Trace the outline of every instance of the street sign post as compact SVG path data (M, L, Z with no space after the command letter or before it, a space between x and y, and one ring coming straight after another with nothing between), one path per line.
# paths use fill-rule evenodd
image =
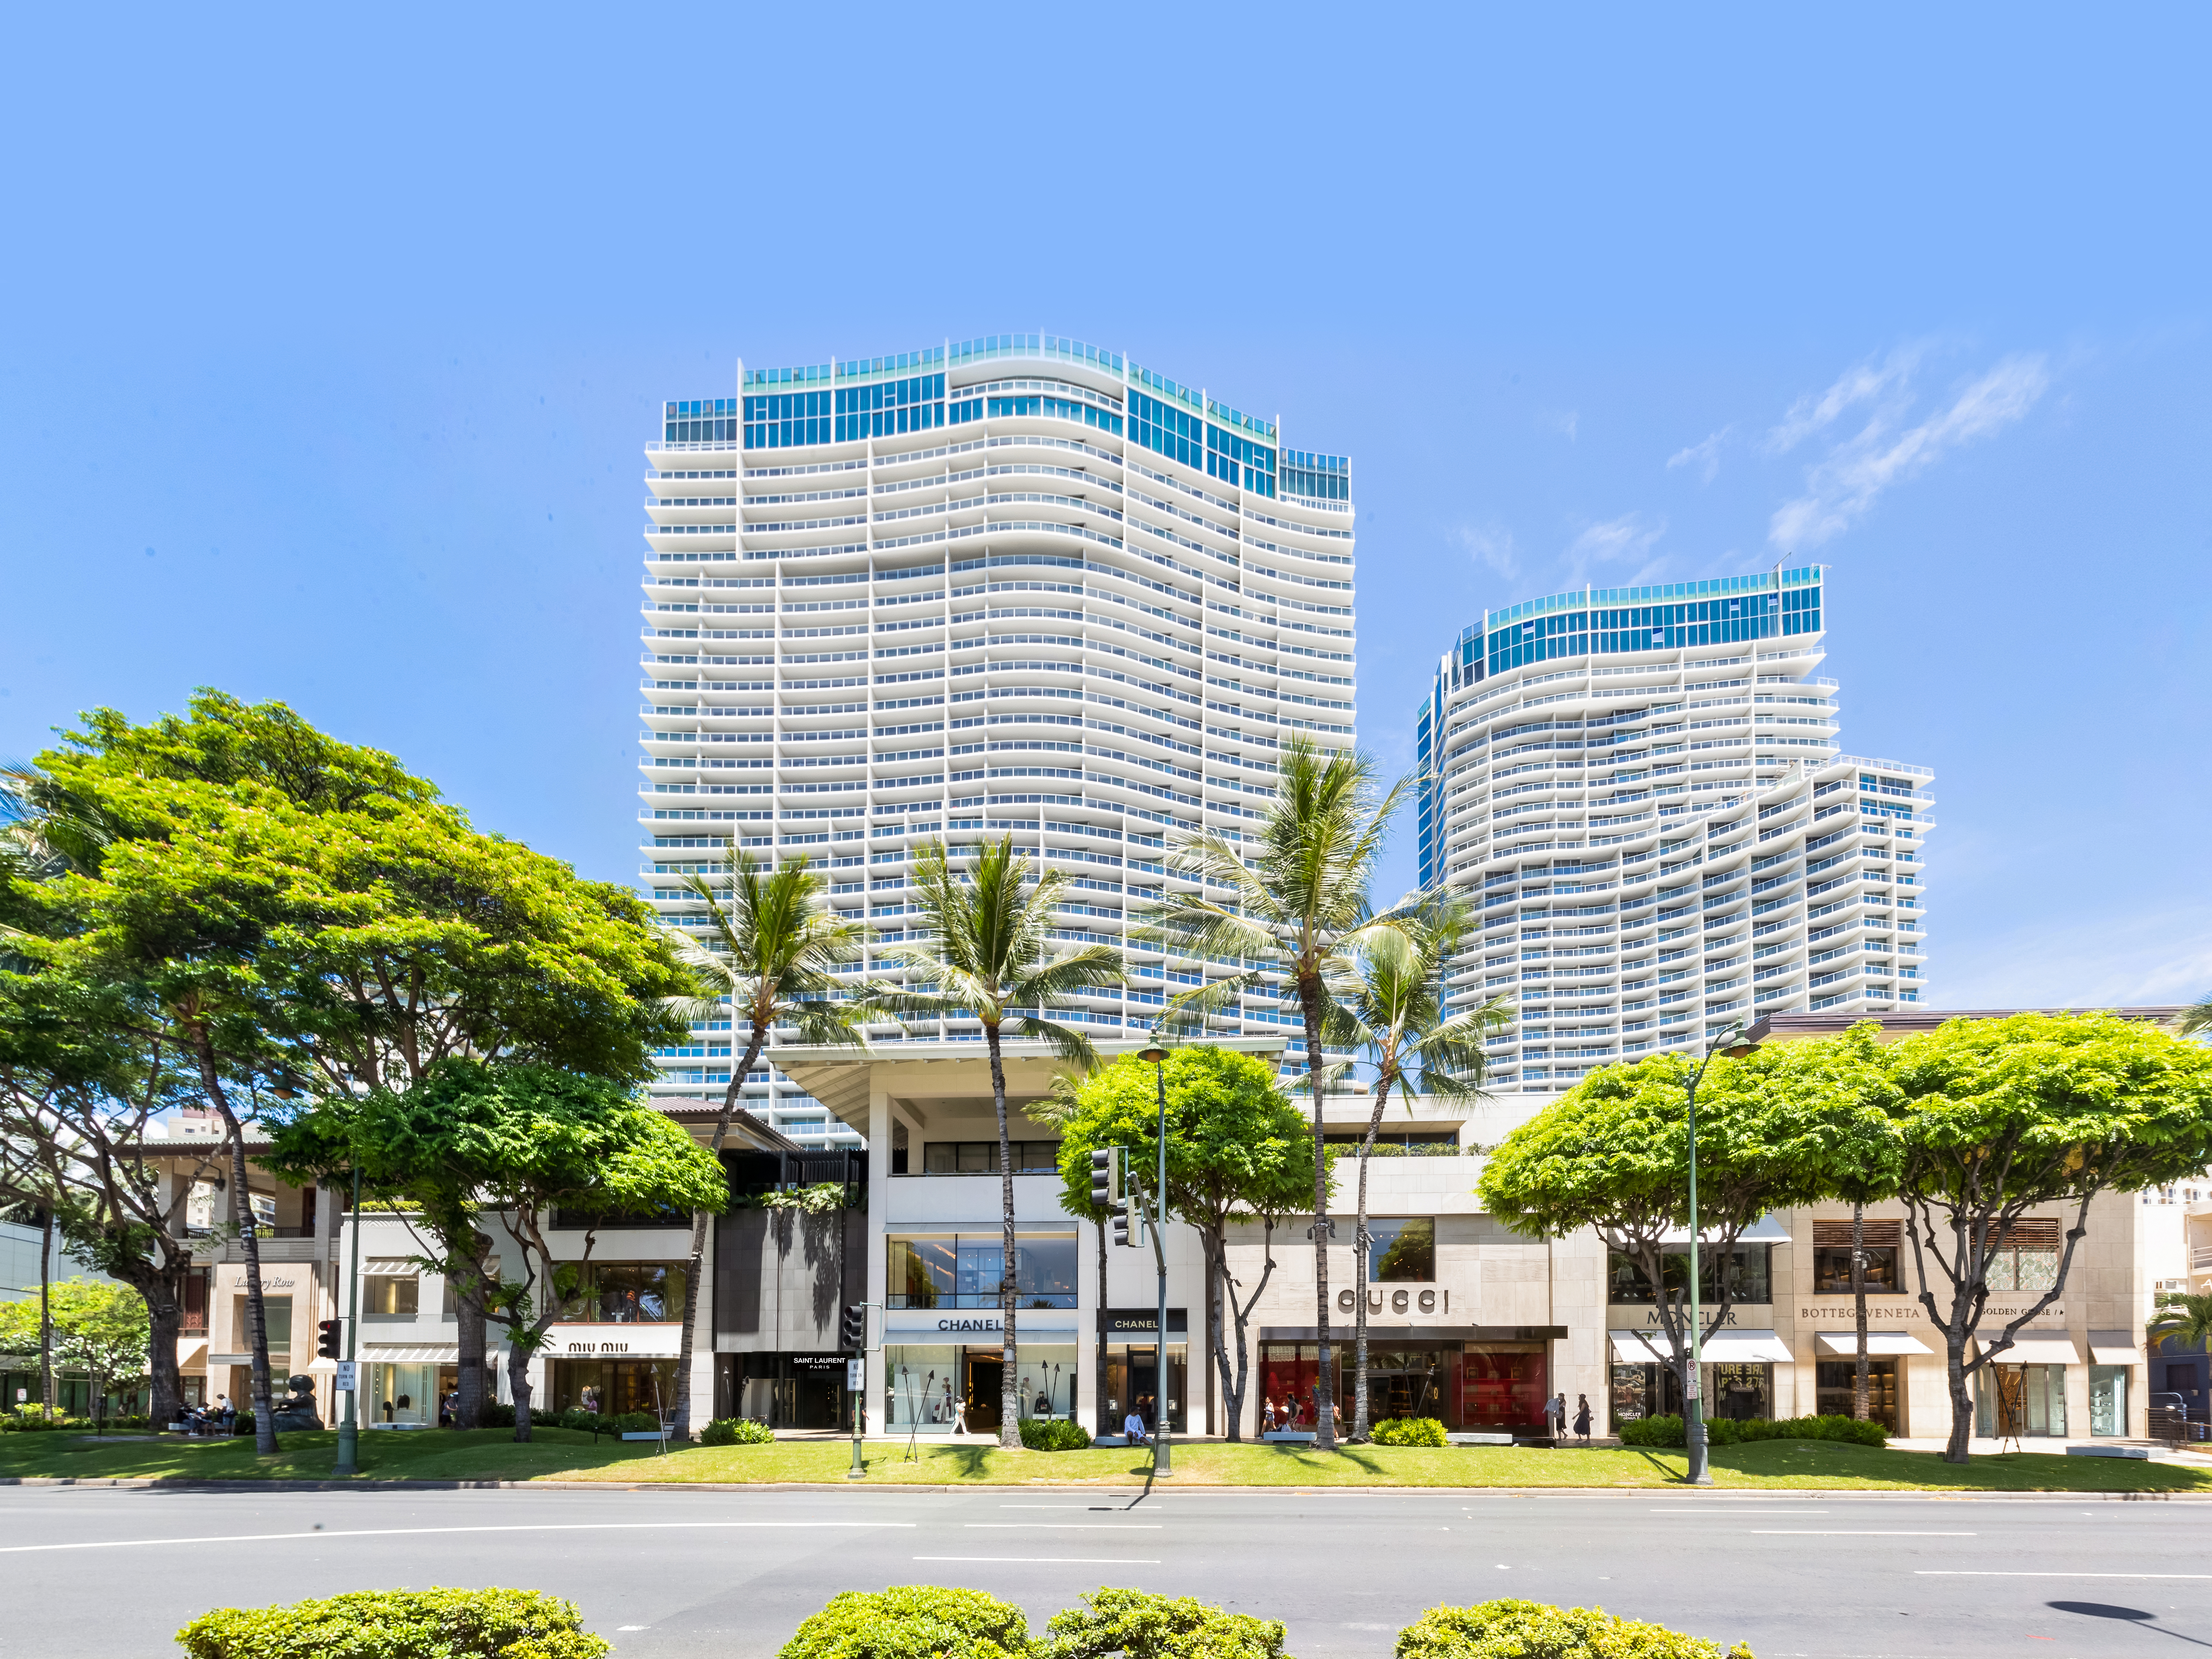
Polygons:
M351 1395L357 1390L357 1362L353 1360L342 1360L337 1363L333 1388L335 1391Z

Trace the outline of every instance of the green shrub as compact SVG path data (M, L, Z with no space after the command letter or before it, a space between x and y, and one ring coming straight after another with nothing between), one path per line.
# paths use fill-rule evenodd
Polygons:
M559 1413L557 1426L575 1431L596 1433L606 1431L606 1425L599 1413L580 1408L571 1408Z
M574 1604L537 1591L501 1589L362 1592L270 1607L221 1609L204 1615L179 1632L176 1640L193 1659L599 1659L612 1650L606 1640L583 1632Z
M660 1419L656 1413L647 1411L636 1411L618 1415L608 1419L610 1429L621 1432L657 1432L661 1426Z
M1498 1600L1470 1607L1433 1608L1398 1634L1395 1659L1723 1659L1718 1645L1650 1624L1619 1619L1598 1608L1565 1608L1527 1601ZM1748 1648L1741 1644L1729 1650L1726 1659L1753 1659Z
M1080 1424L1071 1419L1030 1418L1020 1421L1019 1432L1023 1446L1031 1449L1051 1451L1086 1449L1091 1443L1091 1436Z
M1375 1444L1389 1446L1444 1447L1449 1443L1444 1425L1437 1419L1422 1418L1386 1419L1374 1424L1370 1429L1370 1438Z
M1188 1597L1172 1598L1132 1589L1102 1589L1084 1596L1085 1607L1068 1609L1052 1617L1048 1626L1052 1637L1041 1659L1104 1659L1119 1652L1132 1659L1281 1659L1287 1630L1281 1623L1229 1613Z
M763 1423L750 1419L734 1418L713 1420L706 1426L700 1437L702 1444L711 1446L770 1443L775 1439L773 1430Z
M1827 1414L1780 1419L1714 1420L1706 1424L1709 1445L1722 1446L1778 1439L1819 1439L1876 1447L1887 1446L1888 1433L1879 1423L1860 1421L1846 1415ZM1680 1448L1686 1445L1686 1428L1680 1416L1662 1415L1620 1424L1618 1436L1625 1445Z
M921 1585L894 1586L879 1592L845 1592L832 1598L820 1611L805 1620L780 1651L779 1659L1031 1659L1033 1646L1023 1610L979 1591Z

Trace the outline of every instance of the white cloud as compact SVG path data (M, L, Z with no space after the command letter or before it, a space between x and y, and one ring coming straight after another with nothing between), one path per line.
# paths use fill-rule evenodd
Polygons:
M1720 448L1732 430L1732 427L1724 427L1711 434L1698 444L1684 448L1670 457L1667 464L1668 470L1672 471L1682 466L1695 466L1699 470L1701 483L1710 484L1718 473Z
M1589 526L1581 532L1562 556L1576 580L1583 580L1593 565L1613 564L1632 560L1643 561L1666 529L1664 519L1649 522L1640 513L1631 513L1617 519Z
M1807 493L1779 507L1771 521L1769 542L1786 553L1819 545L1849 528L1890 485L1924 471L1952 449L1982 438L2023 418L2048 387L2050 376L2043 356L2008 357L1963 390L1949 407L1902 431L1896 428L1910 396L1904 377L1856 370L1863 383L1848 375L1800 421L1796 410L1777 433L1778 439L1796 420L1807 434L1827 423L1843 408L1895 386L1898 392L1871 416L1857 434L1842 442L1806 471Z
M1521 568L1516 541L1510 530L1494 524L1485 526L1461 526L1452 534L1467 549L1474 561L1503 578L1512 579L1519 577Z
M1847 410L1906 386L1923 353L1917 345L1898 349L1882 365L1862 364L1850 369L1822 395L1801 398L1785 415L1781 423L1769 433L1765 447L1771 454L1785 453L1806 437L1826 428Z
M1541 424L1549 428L1559 432L1571 442L1577 440L1578 425L1578 410L1547 413L1539 417Z

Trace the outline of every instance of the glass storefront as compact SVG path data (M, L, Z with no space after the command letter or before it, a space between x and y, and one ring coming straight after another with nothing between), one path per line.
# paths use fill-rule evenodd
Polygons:
M560 1319L562 1323L641 1323L681 1322L685 1310L687 1268L681 1263L638 1261L593 1261L576 1265L574 1282L564 1285Z
M2126 1437L2129 1421L2128 1395L2129 1367L2124 1365L2094 1364L2090 1369L2089 1396L2090 1432L2093 1437Z
M394 1426L430 1426L438 1423L441 1373L457 1376L456 1368L432 1364L373 1364L367 1366L367 1388L363 1395L363 1413L371 1424Z
M1188 1342L1173 1341L1170 1331L1164 1386L1160 1382L1158 1344L1147 1342L1109 1346L1107 1369L1107 1419L1117 1433L1133 1407L1144 1421L1149 1431L1157 1431L1161 1423L1161 1404L1164 1399L1166 1426L1170 1433L1185 1433L1188 1417Z
M1817 1361L1814 1410L1818 1414L1849 1416L1854 1413L1856 1358L1826 1358ZM1894 1357L1869 1357L1869 1419L1883 1425L1893 1434L1900 1433L1899 1361Z
M673 1409L678 1364L674 1358L658 1359L556 1359L550 1361L550 1389L544 1407L556 1413L577 1408L611 1417L635 1412L664 1412Z
M969 1432L994 1432L1000 1426L1006 1363L1002 1347L908 1344L886 1346L884 1351L885 1391L884 1418L892 1431L950 1432L962 1421ZM1078 1349L1074 1342L1022 1341L1018 1347L1017 1394L1022 1417L1072 1417L1079 1398Z
M2065 1366L2056 1364L2007 1365L1997 1362L1976 1372L1976 1434L1985 1438L2063 1437L2068 1434L2065 1398Z
M847 1357L842 1353L757 1353L718 1356L717 1416L744 1416L777 1429L850 1430L850 1396L846 1388Z
M1739 1421L1771 1418L1774 1395L1771 1363L1713 1363L1704 1367L1705 1396L1711 1402L1711 1418Z
M988 1233L888 1239L888 1306L892 1309L987 1310L1000 1307L1005 1252L1002 1233ZM1014 1279L1018 1307L1073 1308L1077 1306L1078 1242L1073 1233L1017 1237Z
M1369 1352L1369 1415L1370 1423L1391 1418L1437 1418L1450 1430L1541 1433L1549 1382L1547 1348L1543 1342L1387 1343L1370 1340ZM1318 1369L1317 1343L1261 1343L1256 1389L1258 1409L1276 1426L1310 1431L1316 1427L1312 1400ZM1356 1382L1353 1345L1332 1343L1333 1383L1343 1426L1352 1420Z

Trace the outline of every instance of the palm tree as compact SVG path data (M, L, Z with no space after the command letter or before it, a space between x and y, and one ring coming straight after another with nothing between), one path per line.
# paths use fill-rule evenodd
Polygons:
M2212 995L2208 995L2185 1009L2173 1023L2173 1029L2178 1036L2188 1037L2212 1030Z
M1395 916L1370 916L1366 896L1388 824L1407 787L1402 780L1377 799L1372 760L1359 751L1322 751L1303 735L1292 737L1282 750L1275 802L1257 834L1237 843L1208 830L1178 835L1167 864L1174 874L1199 885L1196 891L1170 891L1140 913L1133 937L1191 957L1242 960L1244 969L1175 999L1177 1014L1200 1014L1234 1004L1239 994L1276 975L1287 978L1303 1017L1315 1146L1314 1245L1316 1258L1318 1359L1315 1400L1318 1445L1335 1445L1327 1251L1328 1173L1324 1151L1324 1024L1334 1001L1328 982L1348 976L1352 959L1368 933L1395 925ZM1206 887L1230 890L1235 896L1224 902L1206 896Z
M848 1000L832 970L860 959L863 927L830 913L822 904L822 881L802 856L769 870L733 846L713 883L695 872L684 883L707 906L707 938L670 927L676 955L696 974L701 995L677 1003L678 1010L693 1021L712 1020L726 1009L735 1029L749 1030L743 1062L733 1066L709 1145L719 1158L746 1079L776 1026L795 1027L800 1042L815 1044L865 1044L860 1005ZM691 1413L691 1367L701 1275L709 1212L694 1213L676 1386L674 1437L689 1437Z
M1376 1071L1370 1122L1359 1149L1354 1260L1364 1265L1371 1243L1366 1228L1368 1164L1392 1089L1400 1087L1410 1115L1413 1094L1464 1099L1480 1096L1485 1059L1480 1045L1484 1034L1508 1024L1510 1002L1500 996L1454 1014L1444 1001L1443 977L1468 930L1468 918L1461 901L1445 896L1424 903L1417 894L1396 907L1397 925L1366 929L1345 974L1332 985L1352 1040L1369 1054ZM1364 1284L1356 1286L1355 1384L1352 1441L1364 1441L1369 1427L1367 1297Z
M2212 1346L2212 1293L2188 1294L2165 1292L2158 1297L2154 1313L2146 1328L2147 1347L2154 1347L2167 1340L2176 1340L2185 1349Z
M1098 1063L1095 1049L1081 1032L1042 1017L1043 1012L1079 989L1119 984L1124 977L1121 953L1109 945L1088 945L1057 957L1051 955L1054 911L1069 878L1062 871L1044 869L1032 878L1028 859L1016 856L1010 836L976 848L972 872L952 872L942 842L929 843L915 855L908 879L915 906L928 926L930 940L894 946L884 954L895 964L930 977L927 988L871 981L869 1005L900 1018L978 1018L984 1030L997 1120L1003 1230L1000 1295L1005 1342L1000 1435L1002 1445L1019 1446L1019 1384L1017 1322L1018 1257L1013 1182L1001 1032L1011 1023L1017 1036L1045 1043L1059 1057L1090 1070Z

